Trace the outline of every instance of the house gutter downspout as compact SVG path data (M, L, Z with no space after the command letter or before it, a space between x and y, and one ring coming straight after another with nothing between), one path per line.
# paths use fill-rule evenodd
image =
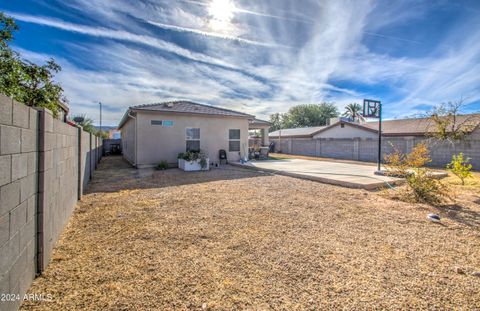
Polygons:
M131 115L131 111L128 112L128 117L132 118L134 121L135 130L134 145L134 162L133 164L136 168L137 166L137 140L138 136L137 131L137 119L135 116Z

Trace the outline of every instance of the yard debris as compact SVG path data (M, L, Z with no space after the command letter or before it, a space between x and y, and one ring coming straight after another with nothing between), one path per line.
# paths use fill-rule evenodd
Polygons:
M441 220L439 215L431 213L427 215L427 219L431 220L430 221L438 223Z
M464 269L461 267L455 267L455 272L458 274L465 274L465 269Z
M176 169L143 171L141 179L136 179L137 170L128 168L118 169L121 164L117 158L107 157L102 160L85 197L80 202L54 250L51 262L41 277L35 280L28 293L52 294L52 301L24 301L21 310L196 310L200 309L225 310L321 310L344 309L352 310L377 309L471 309L480 303L479 279L451 273L447 278L444 271L451 271L452 267L478 267L480 254L479 220L475 217L480 211L475 190L466 190L458 202L462 207L452 219L447 212L441 221L449 226L436 226L434 230L419 220L425 218L425 210L434 211L431 206L395 201L382 197L380 193L339 187L282 176L260 174L254 171L229 168L188 174Z

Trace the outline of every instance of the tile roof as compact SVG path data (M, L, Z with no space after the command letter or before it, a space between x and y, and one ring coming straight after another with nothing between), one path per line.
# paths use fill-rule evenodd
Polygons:
M267 121L255 118L253 119L249 119L249 125L254 127L255 126L271 127L271 123Z
M273 132L269 133L269 137L277 137L281 135L281 136L290 137L308 137L313 136L313 134L323 129L329 127L327 126L317 126L319 127L315 127L295 128L278 130Z
M382 121L382 134L386 136L406 136L411 135L413 136L424 135L435 131L435 124L428 118L413 118L409 119L387 120ZM342 122L337 122L329 126L313 127L302 128L284 129L281 130L281 137L312 137L314 134L330 127L336 126L337 124ZM471 131L480 125L480 114L469 114L467 115L461 115L457 116L457 122L463 126L467 131ZM361 129L362 127L368 130L378 131L378 121L373 122L355 123L350 123ZM269 137L279 137L279 131L274 131L269 134Z
M236 111L218 107L201 104L188 101L169 101L171 102L156 103L152 104L133 106L129 109L135 110L156 111L165 112L188 113L198 114L219 115L224 116L247 117L254 118L254 116L244 113Z
M387 135L422 135L432 133L436 130L435 123L428 118L413 118L409 119L388 120L382 121L382 134ZM468 115L461 115L457 116L457 124L463 126L467 130L471 130L480 124L480 115L470 114ZM378 130L378 121L373 122L367 122L359 124L360 125L374 130Z

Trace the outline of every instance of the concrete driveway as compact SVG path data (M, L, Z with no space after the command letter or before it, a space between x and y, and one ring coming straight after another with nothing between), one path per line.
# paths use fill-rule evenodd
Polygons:
M373 189L390 186L404 181L401 179L384 176L375 175L376 166L365 164L342 163L337 162L297 159L282 159L280 160L252 161L244 164L237 163L233 163L233 165L247 168L272 172L277 174L300 178L352 188Z

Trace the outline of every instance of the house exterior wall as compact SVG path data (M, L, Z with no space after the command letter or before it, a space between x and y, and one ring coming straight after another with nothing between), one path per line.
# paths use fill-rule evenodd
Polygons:
M122 147L123 157L133 165L137 164L136 163L135 152L136 126L136 119L130 118L124 125L122 128L121 133Z
M154 166L163 160L167 161L170 165L177 165L177 154L186 151L186 136L185 132L186 128L200 128L200 148L208 153L210 161L214 163L218 162L218 153L221 148L227 151L227 157L229 161L239 161L241 156L247 152L248 144L248 118L182 114L175 114L151 112L137 112L137 167L143 167ZM240 129L240 152L229 152L229 129ZM173 126L152 125L151 120L169 120L173 121ZM125 133L125 126L121 131Z
M343 129L340 123L327 129L313 136L314 139L327 138L349 139L352 138L375 138L379 136L376 133L359 128L349 125L345 122Z

